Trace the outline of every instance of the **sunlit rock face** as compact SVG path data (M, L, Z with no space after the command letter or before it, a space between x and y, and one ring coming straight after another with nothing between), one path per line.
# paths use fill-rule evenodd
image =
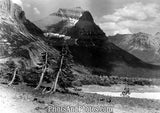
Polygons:
M18 21L20 20L20 18L22 11L22 7L17 4L14 2L11 1L13 0L0 0L0 10L1 12L8 13L10 16ZM22 20L22 17L21 18Z
M32 59L32 64L37 65L35 64L39 62L39 59L38 59L41 55L41 53L48 51L48 52L58 54L58 52L54 49L52 49L45 43L43 33L42 31L25 17L25 13L20 6L14 3L10 0L1 0L0 3L0 57L17 57L29 59Z
M10 12L11 11L11 7L12 3L10 0L0 0L0 10L3 11Z
M79 19L82 15L85 10L81 9L83 8L77 7L76 8L70 9L63 9L61 8L58 10L59 11L50 15L61 17L62 17L63 20L67 20L66 19L70 22L67 23L71 23L68 25L73 26L77 23Z
M138 33L131 34L127 34L121 35L123 34L118 34L114 36L110 36L109 39L110 42L112 42L121 48L136 56L137 57L146 62L158 65L160 64L160 36L158 31L155 35L154 35L146 33L140 32Z

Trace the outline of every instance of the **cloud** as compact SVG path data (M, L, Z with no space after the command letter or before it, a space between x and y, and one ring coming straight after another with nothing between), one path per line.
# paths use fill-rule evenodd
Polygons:
M131 34L132 33L127 27L121 26L114 22L105 22L107 23L103 23L99 24L101 28L105 31L107 35L114 35L118 33L119 34Z
M127 28L123 29L121 29L116 31L115 30L113 34L115 35L118 34L132 34L130 30Z
M23 4L21 0L12 0L12 2L21 6L22 8L23 6Z
M28 8L32 7L31 6L31 4L26 4L25 6Z
M66 8L81 7L87 10L91 9L90 8L90 1L93 1L91 0L21 0L23 1L24 9L28 18L32 21L35 21L46 17L50 14L54 12L58 12L56 11L60 8ZM38 9L39 9L41 14L38 15L38 14L35 13L35 10L33 14L33 10L34 7ZM26 5L26 4L30 4L31 6L29 9ZM32 6L33 8L31 8ZM34 15L36 14L36 16Z
M38 8L35 7L34 10L35 13L39 15L40 14L40 10L39 12Z
M160 6L157 4L152 3L144 4L140 3L142 2L134 2L136 3L129 4L125 6L122 8L115 10L116 11L112 14L108 15L105 15L100 19L104 21L100 23L100 26L106 31L106 35L108 32L109 36L110 34L119 33L124 34L131 33L131 31L138 32L138 30L142 30L146 32L149 32L149 28L150 29L160 28Z
M155 17L158 11L159 7L157 4L149 4L145 5L139 2L135 2L137 3L130 4L121 9L119 9L113 14L116 16L120 16L122 18L129 18L137 20L147 20L145 19Z

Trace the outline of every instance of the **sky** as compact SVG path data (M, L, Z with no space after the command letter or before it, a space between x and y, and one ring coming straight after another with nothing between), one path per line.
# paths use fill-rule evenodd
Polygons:
M26 13L26 17L32 21L40 20L40 19L44 18L50 14L57 11L60 8L66 8L81 7L86 10L89 10L93 16L95 20L96 24L97 24L103 29L107 36L108 35L113 35L118 33L121 34L129 34L133 33L142 32L153 34L157 33L155 32L160 32L160 0L11 0L21 5Z

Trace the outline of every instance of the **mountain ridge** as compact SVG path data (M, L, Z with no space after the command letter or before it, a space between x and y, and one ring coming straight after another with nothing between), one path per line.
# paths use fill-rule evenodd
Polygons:
M159 33L157 33L154 35L149 34L140 32L139 33L131 34L122 35L118 34L120 35L111 36L109 37L109 41L112 42L121 48L136 56L146 62L156 64L154 63L158 63L160 59L160 52L159 54L160 48L160 38Z
M93 72L103 73L104 74L112 72L116 73L119 72L118 76L119 75L125 75L127 70L129 74L128 76L149 76L149 74L145 74L141 73L143 69L144 70L149 73L151 73L151 70L159 70L160 66L158 66L146 63L141 60L133 55L120 48L114 44L108 41L108 38L98 25L96 25L92 16L89 11L84 11L82 15L75 24L75 25L71 26L67 26L69 21L64 21L59 20L56 24L50 25L46 31L44 32L46 32L65 35L66 36L70 36L72 40L76 40L76 43L69 45L68 45L72 55L75 62L76 63L83 65L90 68ZM52 36L51 37L47 39L53 44L56 37ZM150 75L157 76L154 71L154 75L153 73ZM55 28L60 28L56 32ZM55 47L54 44L53 47ZM124 67L126 68L121 68Z

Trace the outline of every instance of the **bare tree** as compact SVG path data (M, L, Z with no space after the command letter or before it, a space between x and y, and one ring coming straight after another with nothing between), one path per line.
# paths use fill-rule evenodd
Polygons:
M48 53L46 51L45 56L45 61L42 67L42 71L41 75L40 80L36 88L35 87L36 90L40 88L41 85L45 74L47 70L48 60Z

